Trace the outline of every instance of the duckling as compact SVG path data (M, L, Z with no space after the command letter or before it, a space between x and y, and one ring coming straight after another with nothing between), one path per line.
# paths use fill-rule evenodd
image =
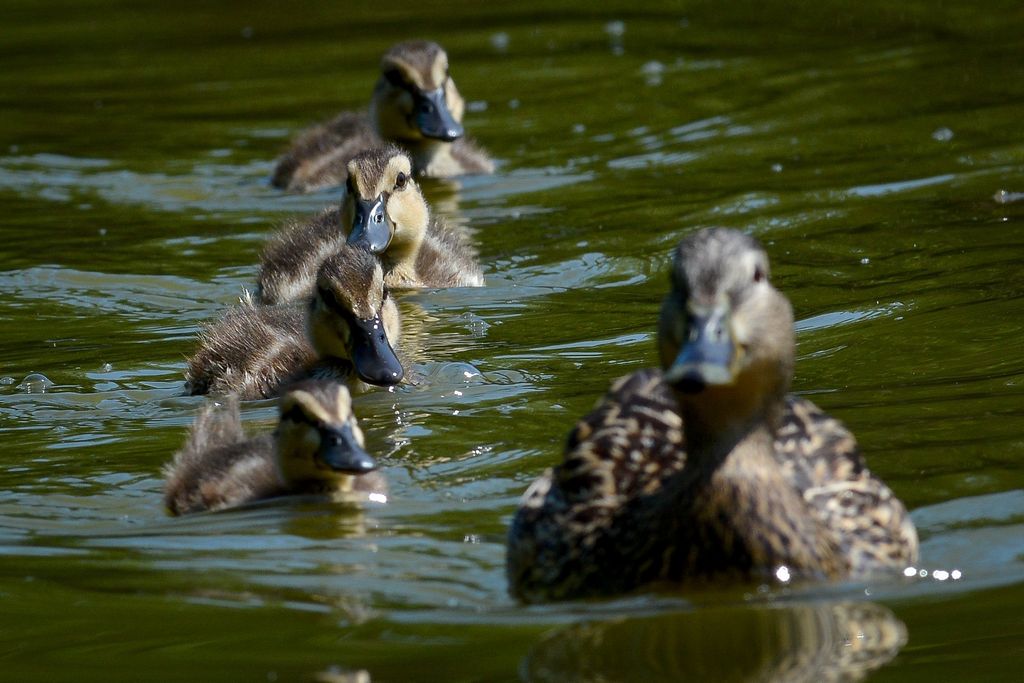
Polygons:
M670 290L662 306L658 334L661 368L642 370L619 380L570 434L564 460L529 487L513 520L508 536L507 571L511 594L525 601L610 595L657 583L732 577L741 579L858 578L903 568L917 560L917 534L904 506L884 483L868 470L851 433L805 398L788 395L796 353L789 300L769 283L768 256L754 239L730 229L706 229L684 239L675 251Z
M231 396L225 406L209 405L202 410L194 423L184 446L164 468L166 508L174 515L227 508L262 499L296 493L342 493L386 501L386 486L374 460L364 449L363 435L352 412L350 394L345 386L332 381L307 380L291 386L280 402L280 421L274 433L247 437L242 430L238 400Z
M258 306L248 298L200 333L200 350L189 360L186 372L186 392L193 395L211 393L221 394L234 393L243 399L275 397L284 385L304 377L330 378L347 383L352 390L364 390L367 384L386 386L397 384L403 378L404 370L392 347L400 337L401 325L397 307L384 282L379 260L364 250L342 243L337 254L330 257L320 267L308 308Z
M291 224L270 240L264 250L257 282L257 298L264 304L281 303L304 297L310 292L318 265L347 241L380 256L387 286L397 289L405 288L483 286L483 275L473 248L464 237L430 214L429 208L412 176L411 159L397 147L390 145L359 153L348 163L348 177L340 208L327 209L308 222Z
M482 149L465 137L462 122L465 104L449 74L448 56L438 44L428 41L411 41L397 44L385 53L381 62L381 76L374 89L368 114L347 112L303 132L296 138L288 152L279 160L271 181L274 186L293 192L309 192L344 183L347 176L347 162L359 152L392 140L411 152L417 176L448 177L465 174L488 174L493 172L494 164Z

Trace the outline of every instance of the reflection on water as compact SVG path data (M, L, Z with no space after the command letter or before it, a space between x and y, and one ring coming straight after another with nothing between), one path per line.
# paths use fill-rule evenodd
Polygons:
M894 658L907 641L907 628L890 610L877 604L840 602L706 609L689 613L578 624L555 632L539 642L522 662L520 673L523 681L625 681L686 680L752 682L776 682L857 681Z

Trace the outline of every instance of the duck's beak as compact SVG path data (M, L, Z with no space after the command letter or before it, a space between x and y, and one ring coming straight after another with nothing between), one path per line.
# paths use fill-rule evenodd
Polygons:
M355 198L355 218L347 239L348 244L365 249L375 254L382 253L388 246L392 238L394 230L386 214L386 198L383 194L372 200L364 200L360 198Z
M317 459L336 472L351 474L364 474L377 469L377 463L358 443L350 425L346 424L339 428L328 428L321 430L321 443L316 455Z
M461 124L454 119L447 104L444 87L431 91L417 93L415 121L417 127L424 137L451 142L463 136L464 130Z
M670 367L666 369L664 377L669 384L684 393L698 393L708 386L719 386L732 384L734 380L734 369L736 357L736 346L731 333L730 312L726 306L719 306L709 310L690 310L689 337Z
M404 370L388 339L382 319L378 316L368 320L355 319L351 321L352 357L357 375L365 382L376 385L387 386L399 383L404 375Z

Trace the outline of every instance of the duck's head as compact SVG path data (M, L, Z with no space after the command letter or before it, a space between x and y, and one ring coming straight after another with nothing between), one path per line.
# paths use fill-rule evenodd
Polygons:
M659 329L659 348L665 379L674 391L687 419L702 421L708 429L720 429L761 416L782 400L791 379L795 352L792 309L787 299L770 284L768 257L756 240L736 230L716 228L702 230L684 239L676 249L671 274L671 288L662 305Z
M314 348L320 357L331 357L351 361L357 376L364 382L384 386L397 384L403 378L404 370L392 347L400 335L400 320L397 307L384 283L382 270L378 260L367 251L343 244L339 251L327 259L319 269L309 319L310 335Z
M409 157L397 147L390 145L362 152L349 161L346 189L342 203L341 219L348 228L348 243L378 254L387 251L392 260L399 260L417 250L425 235L429 221L429 209L412 174L412 166Z
M381 60L381 77L375 87L369 112L378 131L384 139L408 141L417 143L425 141L452 142L464 134L462 122L465 104L449 74L448 56L439 45L430 41L410 41L397 44L387 51Z
M378 468L376 462L364 449L364 438L353 413L349 391L342 383L318 380L307 380L291 386L280 401L280 419L277 431L277 452L279 469L284 480L292 484L315 482L322 482L324 488L335 490L351 490L354 477L366 474Z

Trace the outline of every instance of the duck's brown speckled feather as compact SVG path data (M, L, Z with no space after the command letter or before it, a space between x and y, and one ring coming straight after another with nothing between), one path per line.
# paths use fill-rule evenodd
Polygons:
M526 493L509 534L508 567L511 591L526 600L618 593L659 580L677 581L715 574L751 575L774 569L760 564L766 562L785 564L788 553L795 564L818 565L824 575L862 575L911 560L916 552L916 534L903 506L886 486L866 468L851 433L804 398L789 396L772 457L785 486L763 487L756 496L719 486L716 500L689 501L673 520L662 500L688 476L682 422L675 399L659 371L650 368L618 380L594 410L579 421L570 435L563 463L544 474ZM776 514L778 527L748 539L721 515L702 515L702 510L719 509L734 503L734 517L742 518L755 505L759 515Z

